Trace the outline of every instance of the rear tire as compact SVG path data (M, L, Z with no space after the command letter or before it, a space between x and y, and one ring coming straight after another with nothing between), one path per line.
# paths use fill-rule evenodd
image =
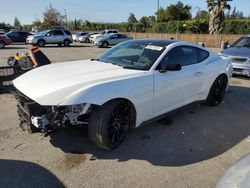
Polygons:
M208 96L206 100L206 104L210 106L215 106L219 105L222 101L224 97L226 90L228 82L228 80L226 76L224 75L219 75L221 76L217 77L210 89Z
M120 145L125 138L130 126L131 120L134 116L131 115L131 110L130 106L126 102L119 100L113 100L99 107L94 108L90 115L89 122L88 131L89 137L92 143L93 143L99 147L107 150L115 148Z
M43 40L39 40L37 43L38 46L40 47L44 47L45 45L45 41Z
M69 47L70 45L70 41L68 40L64 40L64 45L65 47Z

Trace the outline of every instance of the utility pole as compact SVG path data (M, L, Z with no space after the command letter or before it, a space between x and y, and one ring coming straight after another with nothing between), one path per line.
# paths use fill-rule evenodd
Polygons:
M159 20L159 13L160 5L159 0L157 0L157 20Z
M66 9L64 9L65 17L65 21L66 23L65 24L67 30L67 14Z
M158 1L157 4L158 2L157 6L157 10L159 13L160 3L159 5L159 0L156 1Z

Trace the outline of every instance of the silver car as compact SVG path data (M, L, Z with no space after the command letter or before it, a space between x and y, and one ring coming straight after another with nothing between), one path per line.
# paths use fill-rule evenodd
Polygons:
M79 36L77 42L84 43L90 43L90 39L91 35L94 35L99 33L89 33L83 36Z
M71 44L73 41L71 33L69 31L62 29L55 29L51 30L47 30L39 32L38 32L34 35L28 36L25 43L37 45L41 47L45 46L45 44L58 44L60 47L63 43L64 46L70 46L70 42Z
M84 36L88 34L88 32L77 32L77 33L72 35L73 41L77 42L79 39L79 37Z
M235 42L228 48L219 53L223 59L227 59L228 60L232 63L233 67L233 74L237 75L241 75L245 76L250 77L250 35L249 35L242 37Z
M107 35L104 37L97 38L94 42L95 47L96 46L103 47L107 47L109 46L118 44L125 41L132 40L133 38L127 35L123 34L109 34L111 35Z

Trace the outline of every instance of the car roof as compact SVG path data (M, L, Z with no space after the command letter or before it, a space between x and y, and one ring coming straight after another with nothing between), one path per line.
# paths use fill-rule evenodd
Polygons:
M132 41L140 43L155 45L158 46L165 47L169 45L180 41L175 40L161 39L136 39Z
M28 33L30 32L19 30L12 30L7 33L21 32Z

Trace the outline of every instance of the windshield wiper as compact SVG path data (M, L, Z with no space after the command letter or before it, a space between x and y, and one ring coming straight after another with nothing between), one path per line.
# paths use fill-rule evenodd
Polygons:
M96 58L93 58L89 60L93 61L100 61L100 59Z
M112 63L111 64L119 66L125 69L126 69L126 66L120 64Z

